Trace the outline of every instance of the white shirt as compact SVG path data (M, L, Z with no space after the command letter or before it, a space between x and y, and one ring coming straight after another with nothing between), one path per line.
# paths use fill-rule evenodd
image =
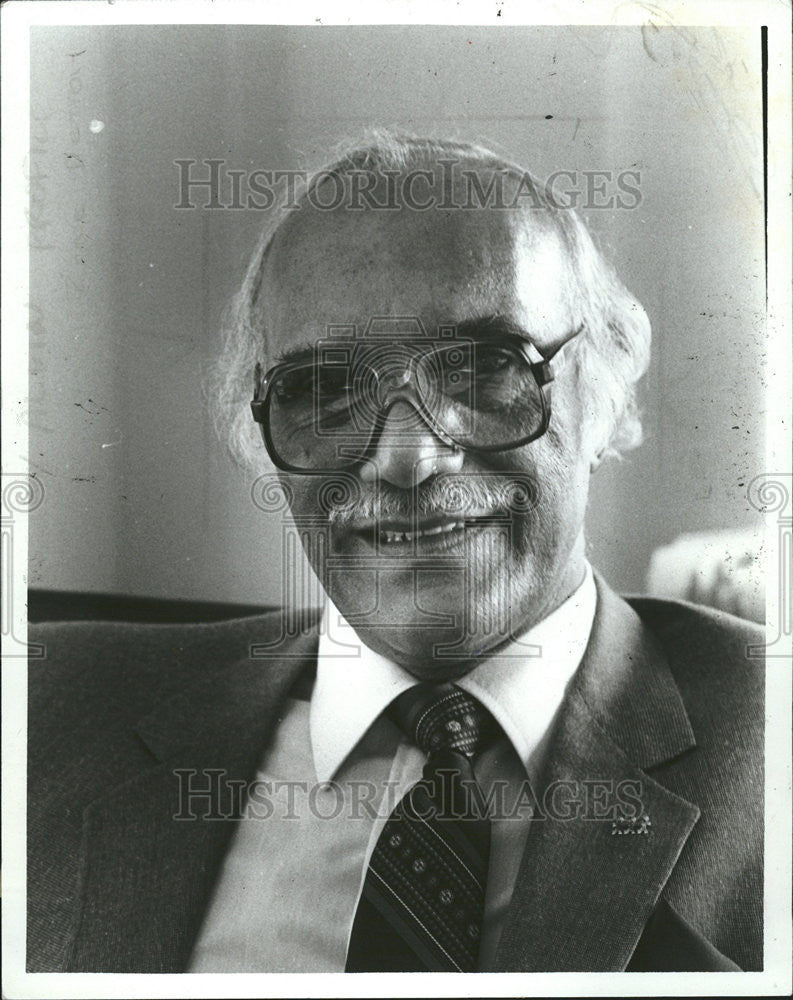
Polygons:
M367 647L329 601L321 626L316 679L310 702L291 699L285 704L276 734L264 754L245 810L225 859L192 956L189 972L343 972L349 935L370 856L387 817L400 798L420 778L425 758L382 713L395 697L417 682L406 670ZM505 736L478 758L474 771L486 796L496 780L506 787L510 804L540 772L544 746L570 680L582 658L591 631L596 605L596 591L590 566L581 585L559 608L520 638L455 683L480 699L502 726ZM520 809L493 819L491 854L479 968L491 967L531 819L527 798Z

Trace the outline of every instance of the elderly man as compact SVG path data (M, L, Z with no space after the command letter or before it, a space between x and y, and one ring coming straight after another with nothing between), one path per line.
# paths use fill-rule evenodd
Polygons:
M521 168L478 146L387 135L354 150L315 176L268 230L250 268L219 370L235 441L259 431L309 561L328 594L328 604L296 633L284 614L190 627L80 624L42 628L48 658L31 684L29 969L44 971L365 971L726 970L762 968L762 679L746 649L762 641L749 624L693 605L617 597L586 561L584 523L590 474L605 457L639 442L634 390L648 360L649 326L645 314L601 259L579 218ZM239 397L253 383L251 406Z

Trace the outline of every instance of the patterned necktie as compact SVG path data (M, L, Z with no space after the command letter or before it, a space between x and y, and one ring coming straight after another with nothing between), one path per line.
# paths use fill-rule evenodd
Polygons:
M490 849L490 825L472 768L472 759L501 732L494 718L473 696L451 684L437 685L421 683L397 697L388 713L428 757L421 780L410 789L391 813L373 851L352 929L345 971L476 971Z

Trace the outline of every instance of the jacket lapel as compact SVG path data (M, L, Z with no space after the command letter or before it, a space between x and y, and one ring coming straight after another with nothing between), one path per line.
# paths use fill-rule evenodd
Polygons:
M245 659L227 665L193 689L180 693L140 722L136 731L153 755L152 767L89 806L84 816L82 916L68 966L81 971L127 971L172 972L185 970L221 861L229 843L239 809L241 785L250 781L278 717L278 711L299 674L316 658L316 633L299 636L283 646L278 655L262 659ZM213 782L211 798L199 794Z
M597 577L598 607L592 634L583 662L573 681L548 747L547 764L535 795L543 816L533 821L495 962L496 971L605 971L625 969L662 890L699 815L698 807L677 796L647 774L647 770L695 746L693 734L679 693L663 654L634 612ZM642 802L636 821L631 822L614 808L628 797Z

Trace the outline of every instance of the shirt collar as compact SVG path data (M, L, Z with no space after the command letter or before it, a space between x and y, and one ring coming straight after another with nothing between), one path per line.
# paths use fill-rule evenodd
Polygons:
M584 580L577 590L555 611L516 640L483 661L456 684L478 698L497 719L527 770L533 770L532 759L564 696L567 685L580 663L591 632L597 600L592 568L587 564ZM365 645L330 600L321 619L317 672L310 708L310 735L317 781L328 782L376 718L403 691L416 684L416 678L400 666Z

